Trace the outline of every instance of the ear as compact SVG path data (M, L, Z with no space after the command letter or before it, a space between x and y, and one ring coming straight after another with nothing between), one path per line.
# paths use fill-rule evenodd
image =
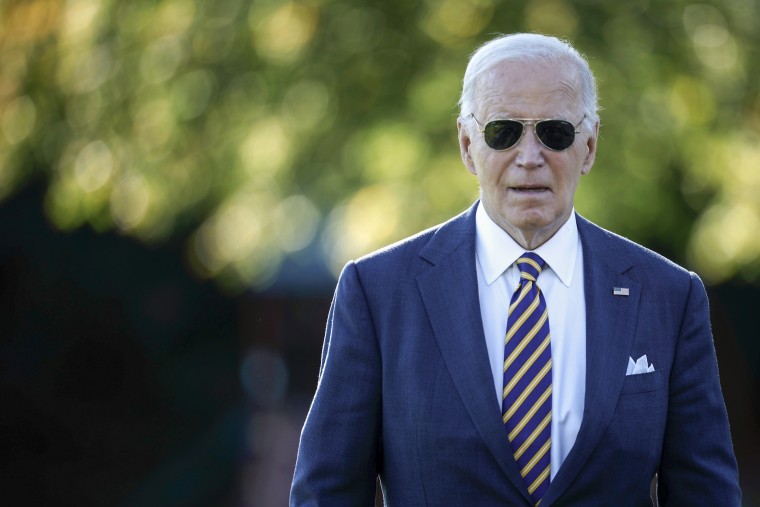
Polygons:
M465 166L472 175L477 175L476 167L470 153L470 149L472 145L472 140L469 133L469 129L464 125L463 121L460 117L457 121L458 137L459 141L460 153Z
M586 142L587 153L582 165L581 172L582 175L586 175L590 172L594 162L597 148L597 144L599 128L599 122L597 121L593 128L593 133L588 138Z

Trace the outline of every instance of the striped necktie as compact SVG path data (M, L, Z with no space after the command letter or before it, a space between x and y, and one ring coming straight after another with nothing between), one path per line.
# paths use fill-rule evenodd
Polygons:
M520 274L520 282L510 302L506 337L505 341L502 410L503 420L514 456L534 504L538 506L550 482L552 379L552 365L548 313L544 297L535 282L546 262L535 253L526 252L516 261Z

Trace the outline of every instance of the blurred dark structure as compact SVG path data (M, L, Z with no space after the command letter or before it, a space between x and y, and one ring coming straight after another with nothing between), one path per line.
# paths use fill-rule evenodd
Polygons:
M745 507L760 507L760 413L760 343L754 318L760 306L760 289L755 286L734 282L708 288L715 344L718 358L722 387L730 421L735 453L737 457Z
M201 283L189 276L179 249L174 244L152 250L131 239L111 234L99 235L86 228L70 234L55 234L42 217L40 188L32 186L0 207L0 424L0 491L5 505L154 506L237 505L236 479L243 456L242 436L246 419L238 372L240 349L236 302L220 295L212 285Z

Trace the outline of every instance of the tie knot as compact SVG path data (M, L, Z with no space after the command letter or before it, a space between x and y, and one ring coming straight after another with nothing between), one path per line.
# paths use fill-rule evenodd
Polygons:
M545 265L545 261L538 255L532 252L525 252L517 261L517 265L520 272L521 279L531 280L534 283Z

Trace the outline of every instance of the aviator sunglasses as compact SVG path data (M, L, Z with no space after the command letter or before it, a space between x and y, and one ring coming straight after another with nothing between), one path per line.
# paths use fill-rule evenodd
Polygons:
M526 125L532 124L536 135L541 143L547 148L554 151L561 151L570 147L574 142L575 134L580 133L579 127L586 117L586 115L575 125L566 120L552 119L506 119L489 121L484 128L480 121L472 113L470 114L477 124L480 132L484 133L485 142L491 148L498 151L510 149L518 143L524 134Z

